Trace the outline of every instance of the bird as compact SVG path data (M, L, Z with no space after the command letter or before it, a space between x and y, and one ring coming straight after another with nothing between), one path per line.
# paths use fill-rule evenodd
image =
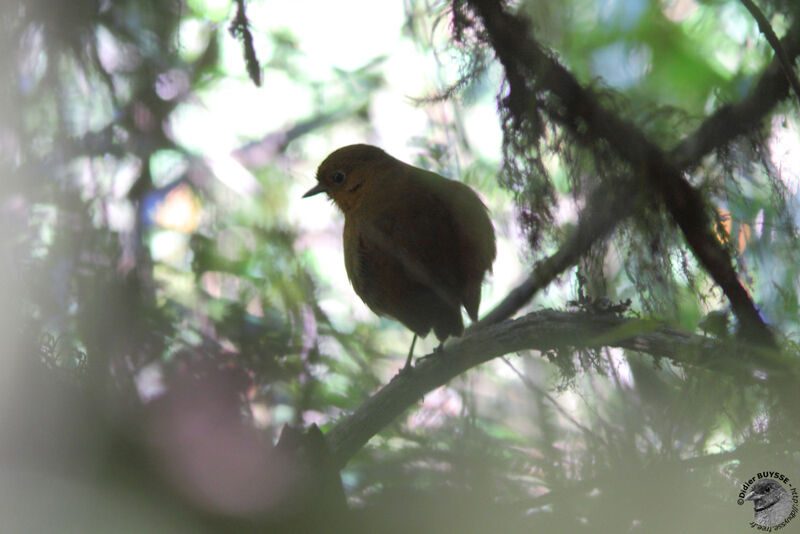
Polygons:
M792 498L788 491L776 480L769 478L763 478L754 483L751 490L745 497L745 500L749 500L753 502L754 506L754 522L760 525L768 527L775 526L785 520L789 515L792 509Z
M355 292L374 313L398 320L415 334L403 370L409 370L417 337L425 337L432 329L441 345L450 336L460 336L464 330L461 309L462 305L473 322L477 321L483 278L490 271L497 253L494 230L486 205L469 186L400 161L376 146L364 144L343 146L329 154L319 166L316 174L317 184L304 194L304 198L325 192L344 215L343 248L346 272Z

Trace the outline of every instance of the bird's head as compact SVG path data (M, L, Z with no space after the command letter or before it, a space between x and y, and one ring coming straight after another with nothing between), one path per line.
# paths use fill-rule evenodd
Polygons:
M379 148L364 144L357 144L343 147L336 150L326 157L317 170L317 184L303 195L304 198L325 192L336 204L345 213L353 209L359 202L365 191L383 176L388 168L397 163L395 159Z
M756 482L752 487L751 491L746 495L745 500L753 501L755 510L759 511L767 508L778 502L786 491L780 483L773 479L765 478Z

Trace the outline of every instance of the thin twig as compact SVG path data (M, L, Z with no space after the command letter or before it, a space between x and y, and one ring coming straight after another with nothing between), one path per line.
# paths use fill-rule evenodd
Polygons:
M576 427L589 437L607 446L608 444L603 438L581 423L565 410L552 395L537 385L515 367L509 359L504 356L501 359L517 376L529 390L538 395L542 396L549 401L558 412Z
M253 38L249 28L249 21L246 16L245 7L245 0L236 0L237 6L237 12L229 28L231 35L241 39L243 43L243 47L244 57L249 76L256 86L261 86L261 72L255 49L253 42Z

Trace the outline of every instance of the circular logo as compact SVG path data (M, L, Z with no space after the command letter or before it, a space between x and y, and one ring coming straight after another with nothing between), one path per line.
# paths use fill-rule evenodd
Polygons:
M792 486L788 477L777 471L764 471L757 474L742 484L741 490L738 495L737 504L743 505L747 502L752 502L754 517L750 524L751 528L762 530L778 530L787 525L798 513L798 489Z

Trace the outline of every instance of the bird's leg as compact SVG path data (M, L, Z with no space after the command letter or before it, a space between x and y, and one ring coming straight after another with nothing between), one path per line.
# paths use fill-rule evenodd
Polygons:
M417 336L418 335L414 334L406 362L404 366L401 370L401 372L411 369L411 362L413 357L413 353Z

